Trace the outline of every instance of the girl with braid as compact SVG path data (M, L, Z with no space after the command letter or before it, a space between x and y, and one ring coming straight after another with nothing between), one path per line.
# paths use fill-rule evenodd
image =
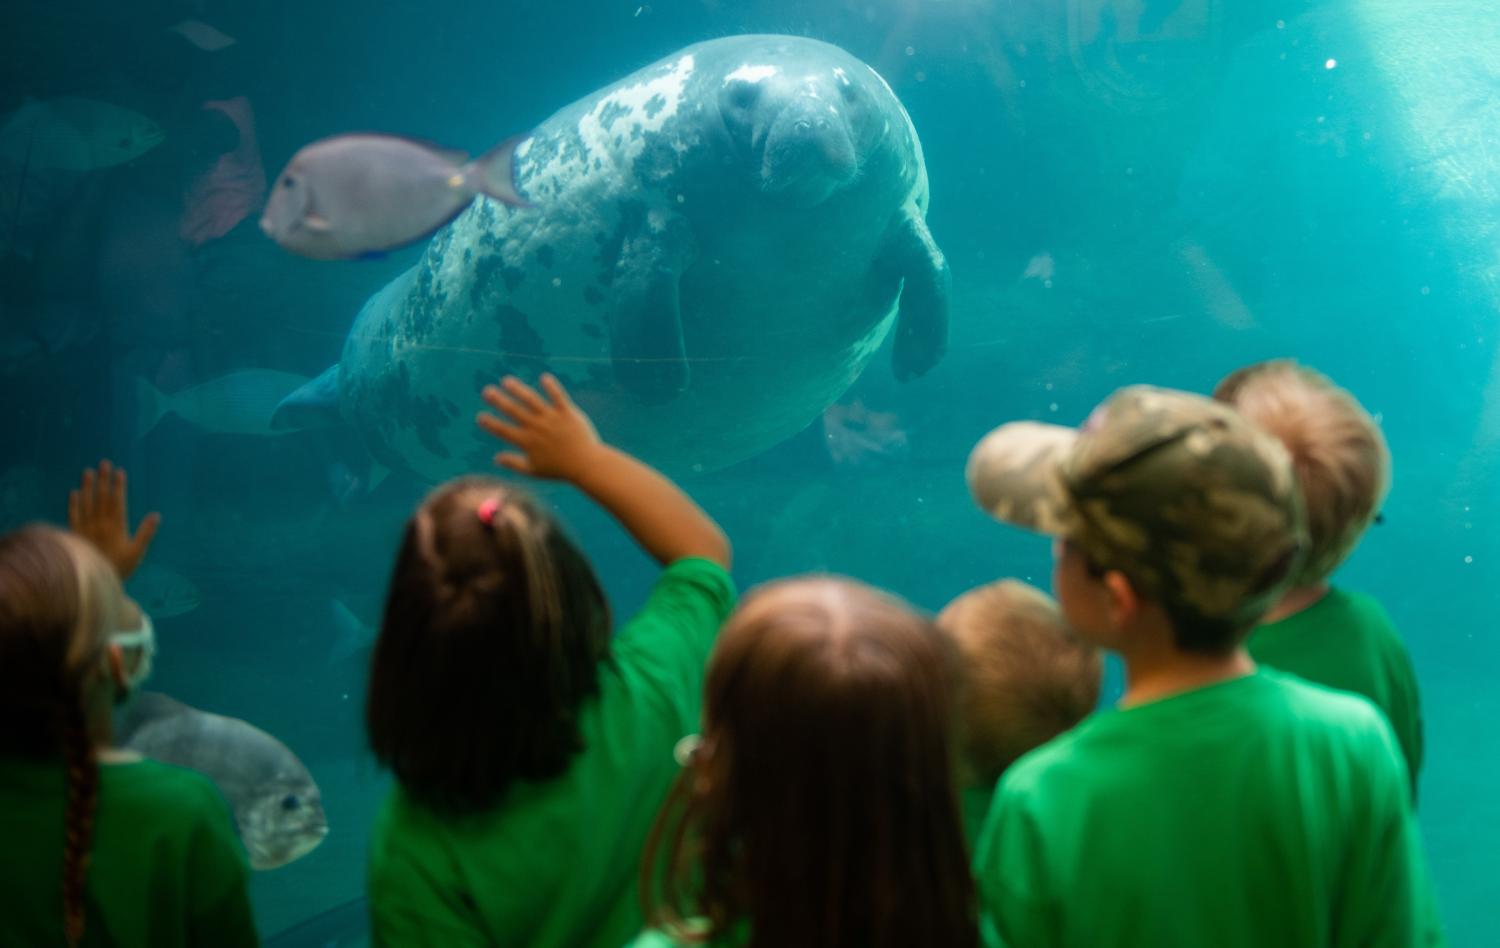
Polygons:
M104 462L69 499L74 534L37 524L0 537L0 836L6 852L0 863L0 946L238 947L258 944L246 891L248 867L225 804L206 778L111 747L111 713L148 675L155 644L150 618L123 592L121 580L139 564L157 524L152 514L133 537L127 529L125 476Z

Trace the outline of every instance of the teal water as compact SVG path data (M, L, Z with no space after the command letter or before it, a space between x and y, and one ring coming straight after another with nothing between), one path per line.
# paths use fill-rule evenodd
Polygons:
M684 481L734 538L741 584L812 568L852 573L930 607L1000 574L1048 584L1047 543L994 525L967 500L961 466L974 440L1003 419L1078 421L1115 386L1146 381L1205 391L1232 368L1272 355L1295 355L1348 387L1380 418L1395 457L1395 482L1384 515L1337 580L1380 596L1406 637L1423 689L1429 753L1419 803L1428 855L1454 945L1500 945L1494 902L1500 845L1500 752L1488 726L1500 713L1494 689L1500 475L1500 318L1500 14L1482 0L1271 2L1220 0L854 0L544 4L154 3L124 6L83 3L9 13L0 43L0 114L31 97L83 96L133 108L163 125L169 144L128 163L54 181L0 158L0 187L29 197L0 199L12 237L2 272L0 526L64 515L65 492L83 466L106 454L131 470L134 509L165 515L151 559L188 577L202 594L198 609L157 622L162 649L153 686L195 706L248 719L288 742L320 781L333 833L302 861L254 878L262 931L280 945L359 944L365 835L386 783L361 748L362 655L334 649L332 601L373 623L402 520L427 485L400 469L373 488L356 437L317 430L273 438L207 433L171 416L143 435L134 378L173 392L248 367L315 375L334 361L360 304L422 255L420 246L371 263L315 263L285 255L245 219L226 234L189 249L176 229L186 178L204 162L195 122L204 100L243 96L253 103L258 151L270 176L306 141L342 130L379 129L479 150L686 44L748 32L796 33L838 44L883 74L921 135L932 192L928 222L954 270L950 352L926 377L898 384L883 350L837 404L877 412L875 446L841 437L838 412L748 461ZM650 565L608 521L564 492L551 493L624 614L642 598ZM185 54L166 43L166 26L193 17L238 40L226 50Z

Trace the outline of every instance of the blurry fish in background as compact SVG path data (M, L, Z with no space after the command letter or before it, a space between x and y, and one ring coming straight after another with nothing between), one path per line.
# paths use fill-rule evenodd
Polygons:
M121 746L151 759L195 770L212 780L229 804L253 869L266 870L286 865L316 848L329 832L319 790L310 773L293 752L273 736L241 720L200 711L159 693L143 693L127 704L116 731Z
M353 259L376 256L427 237L457 217L480 193L512 206L529 206L514 188L512 153L525 136L512 138L467 164L465 154L442 151L415 141L394 136L354 134L323 139L299 150L278 177L260 224L264 233L290 252L316 259Z
M144 378L137 378L137 436L147 435L167 414L174 414L197 427L209 432L257 436L273 436L288 433L271 429L271 418L278 404L294 391L309 381L308 377L267 369L247 369L236 371L171 394L164 394Z
M44 101L28 100L0 125L0 161L33 171L62 170L80 172L111 167L133 160L165 142L165 134L157 123L140 113L104 102L78 97L62 97Z
M176 33L201 50L208 52L216 52L236 44L236 40L211 25L195 19L188 19L168 27L168 32Z
M832 405L823 413L822 420L825 443L830 458L836 465L855 466L867 464L874 460L887 460L905 456L908 452L908 440L906 431L898 425L899 418L895 413L871 411L859 399L850 403Z
M172 568L156 563L148 562L138 568L126 585L127 593L154 619L164 619L182 615L196 610L201 604L201 593L193 582Z
M373 649L377 633L373 626L364 622L339 598L330 599L330 627L333 631L333 641L326 658L327 665L337 665L359 656L366 655Z
M1030 258L1022 274L1020 279L1036 279L1050 287L1055 271L1055 260L1049 252L1042 252Z

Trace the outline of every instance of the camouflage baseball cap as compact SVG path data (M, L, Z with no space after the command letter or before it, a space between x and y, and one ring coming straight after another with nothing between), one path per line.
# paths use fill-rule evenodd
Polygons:
M1069 540L1100 567L1122 571L1148 598L1205 619L1250 627L1278 596L1307 539L1304 514L1291 463L1281 443L1259 431L1230 407L1199 395L1145 386L1122 388L1097 408L1080 430L1023 421L1000 426L980 441L970 456L966 479L978 504L1001 521Z

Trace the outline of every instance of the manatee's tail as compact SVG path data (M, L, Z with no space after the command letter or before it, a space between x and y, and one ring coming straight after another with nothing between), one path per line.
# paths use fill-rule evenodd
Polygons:
M466 165L463 171L464 178L475 191L512 206L521 207L531 207L530 203L517 192L514 179L514 153L517 147L531 135L525 133L508 139Z
M317 429L337 427L342 421L340 410L339 375L340 366L336 364L295 390L280 402L272 414L270 428L275 431Z
M145 378L136 377L136 422L134 430L137 438L142 438L155 428L164 416L172 410L170 397L165 395Z

